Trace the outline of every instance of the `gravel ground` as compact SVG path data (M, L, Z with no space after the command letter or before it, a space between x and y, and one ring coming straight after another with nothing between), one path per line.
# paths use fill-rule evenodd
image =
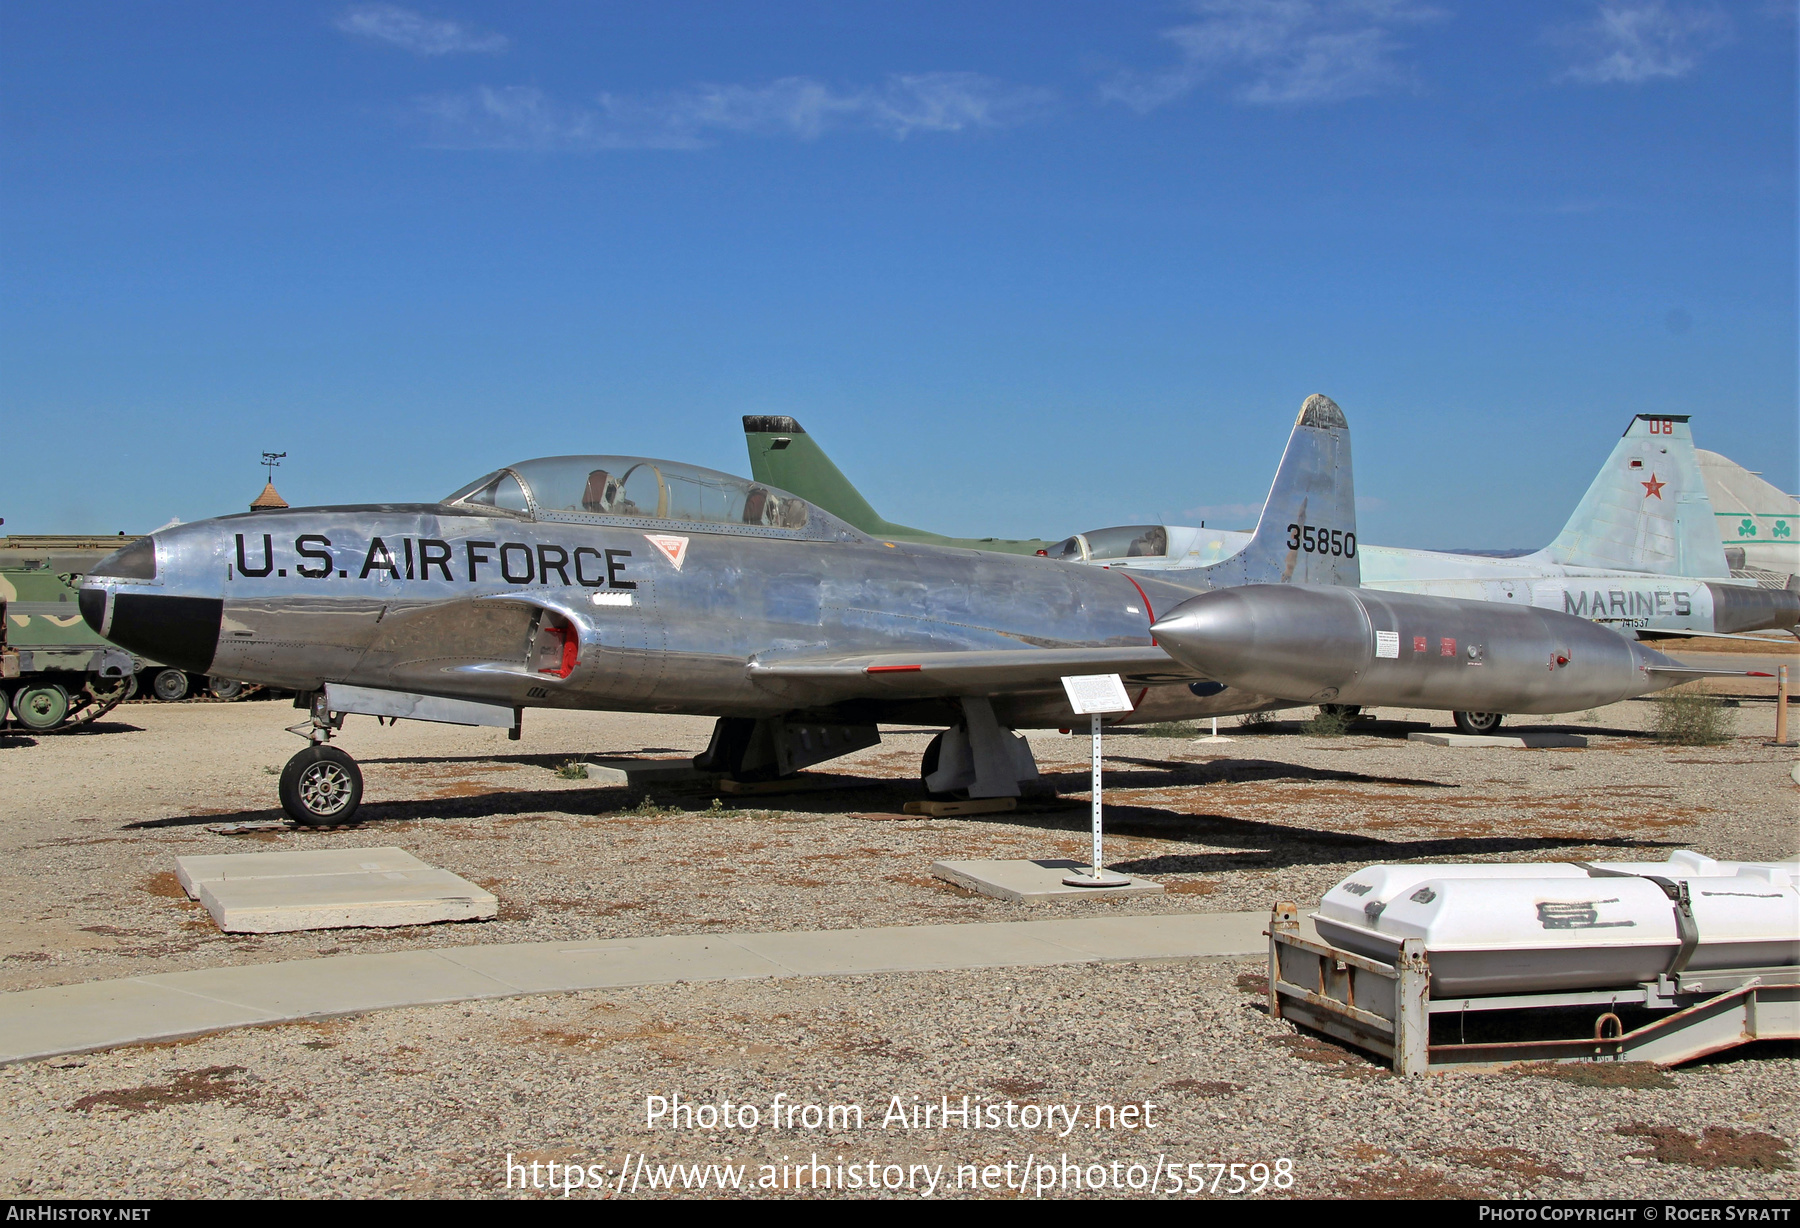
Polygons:
M1109 864L1166 883L1165 897L1025 906L972 896L929 877L939 857L1078 856L1085 847L1086 739L1033 736L1040 764L1064 797L969 821L903 819L927 733L891 730L880 746L826 766L846 788L743 800L652 789L653 797L557 776L570 757L693 755L710 727L697 718L529 713L522 743L499 732L349 720L339 743L364 765L368 800L356 829L216 835L206 825L274 818L274 772L299 747L286 704L128 705L83 733L0 744L7 784L0 802L0 988L13 989L193 967L429 946L729 930L809 929L1121 912L1265 909L1277 898L1307 904L1359 865L1394 860L1660 859L1675 847L1743 860L1793 857L1800 849L1790 751L1765 747L1770 705L1746 700L1733 742L1707 749L1663 746L1643 734L1651 706L1638 702L1532 724L1590 734L1589 750L1443 750L1404 741L1407 714L1386 710L1348 737L1310 737L1288 721L1217 744L1125 734L1108 736ZM625 1156L752 1165L794 1158L949 1166L941 1180L955 1193L956 1167L1065 1153L1082 1162L1293 1162L1294 1194L1793 1196L1800 1081L1792 1046L1766 1046L1665 1074L1629 1067L1600 1087L1535 1073L1455 1074L1413 1084L1263 1014L1253 962L1182 963L662 987L397 1011L7 1068L0 1076L0 1193L28 1194L504 1193L506 1156L616 1168ZM224 937L172 881L179 854L392 844L495 889L503 913L487 924ZM967 1095L995 1103L1157 1103L1154 1130L881 1130L887 1099ZM677 1092L696 1101L859 1103L867 1117L863 1131L646 1131L643 1097Z

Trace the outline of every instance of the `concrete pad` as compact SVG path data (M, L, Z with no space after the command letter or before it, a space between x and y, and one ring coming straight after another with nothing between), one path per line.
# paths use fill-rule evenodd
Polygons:
M1087 864L1065 859L1022 860L985 859L937 862L930 867L933 875L982 894L1005 900L1028 903L1067 897L1112 898L1158 894L1164 892L1161 884L1128 876L1126 885L1114 887L1086 887L1065 885L1062 878L1074 871L1089 871Z
M176 876L190 896L200 901L223 931L263 933L350 927L399 927L449 921L489 919L497 915L498 902L492 894L447 871L430 866L400 848L387 846L371 848L196 856L176 859Z
M0 994L0 1064L195 1035L231 1028L401 1007L621 986L774 977L1058 965L1110 961L1263 956L1266 912L1056 919L1046 921L753 934L712 934L554 943L458 947L244 965Z
M447 871L426 866L420 869L223 880L198 883L196 896L222 930L229 932L268 933L351 927L400 927L440 922L490 919L498 915L498 901L491 893Z
M589 781L624 786L712 781L718 777L720 773L699 771L689 759L650 759L611 758L585 761Z
M1453 733L1425 732L1409 732L1407 740L1444 747L1459 748L1497 747L1504 748L1550 748L1569 747L1584 748L1589 744L1586 736L1551 732L1527 732L1516 735L1468 735Z
M199 883L352 874L366 872L417 871L431 869L427 864L398 847L382 847L290 852L209 855L176 858L175 865L178 880L191 897L198 898Z

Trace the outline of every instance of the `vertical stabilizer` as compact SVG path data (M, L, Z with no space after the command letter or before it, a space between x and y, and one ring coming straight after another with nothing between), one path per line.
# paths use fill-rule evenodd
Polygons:
M1559 535L1539 556L1562 565L1699 577L1728 577L1729 570L1715 525L1715 518L1685 415L1636 415Z
M920 532L885 520L868 503L793 416L746 416L742 417L754 480L803 497L862 531L877 536L897 535L912 536Z
M753 479L797 495L870 535L916 543L1017 554L1042 554L1056 543L1039 539L955 538L890 522L877 513L795 418L784 416L743 416Z
M1238 553L1201 571L1208 585L1213 587L1273 583L1356 586L1360 584L1349 427L1342 411L1330 398L1316 394L1308 397L1301 408L1251 541Z

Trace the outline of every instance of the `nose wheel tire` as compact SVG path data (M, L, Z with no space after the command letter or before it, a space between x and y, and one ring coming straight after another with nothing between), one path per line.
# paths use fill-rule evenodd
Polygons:
M212 676L208 681L209 688L215 697L221 700L230 701L240 698L245 690L244 685L241 681Z
M1452 714L1456 728L1464 734L1477 735L1491 734L1500 727L1504 719L1504 714L1498 713L1466 712L1459 711Z
M153 678L151 688L156 699L165 702L177 702L187 697L190 689L189 679L183 671L172 668L165 668L156 673Z
M287 763L280 777L279 794L283 810L299 824L314 827L327 827L349 822L359 807L363 788L360 770L349 754L329 745L316 745L299 752Z

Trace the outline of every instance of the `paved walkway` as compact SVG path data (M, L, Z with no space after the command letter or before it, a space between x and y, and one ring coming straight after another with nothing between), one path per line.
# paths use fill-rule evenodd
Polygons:
M1266 912L1080 918L980 924L631 938L577 942L468 946L254 964L120 979L0 994L0 1064L183 1037L226 1029L408 1006L675 982L1058 965L1096 962L1257 956L1266 952Z

